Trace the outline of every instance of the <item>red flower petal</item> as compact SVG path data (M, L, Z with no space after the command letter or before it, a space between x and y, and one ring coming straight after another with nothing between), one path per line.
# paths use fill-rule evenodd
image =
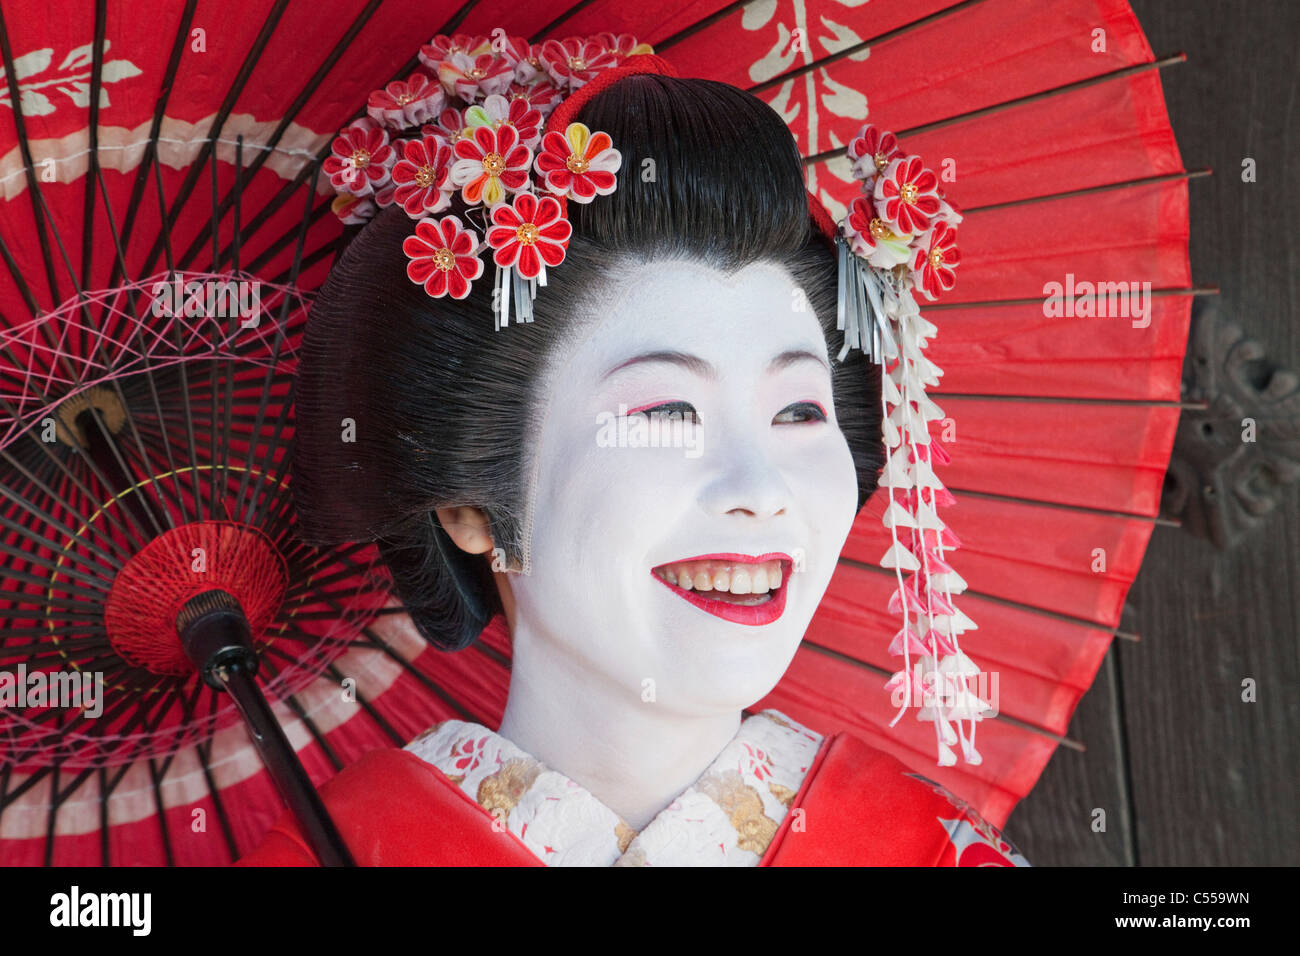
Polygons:
M437 271L432 259L425 257L411 260L407 266L407 275L414 282L422 284L426 281L431 273Z
M526 184L528 180L528 175L526 167L521 169L503 171L498 178L508 189L517 190Z
M522 244L516 241L511 241L497 248L494 254L493 259L498 266L507 267L514 265Z
M463 299L468 293L470 284L462 274L457 270L446 273L446 280L451 296L456 299Z
M544 227L559 218L561 210L558 202L554 197L544 196L538 201L538 212L533 218L533 222L540 227Z
M497 132L490 127L486 126L476 126L473 131L473 139L483 154L497 152Z
M519 145L513 149L510 153L505 155L505 165L508 170L521 169L526 170L531 158L530 152L525 146Z
M568 242L572 232L572 227L570 221L561 219L550 224L539 230L539 237L549 242L563 244Z
M532 194L526 193L520 193L516 199L514 207L522 222L534 222L538 211L538 200Z
M517 227L501 226L489 229L487 233L487 241L490 246L496 249L501 248L517 238Z
M468 232L459 229L454 237L448 241L448 246L454 254L459 257L473 254L475 242Z
M471 280L478 278L481 274L483 270L483 265L482 260L476 257L457 257L456 262L456 271L466 279Z
M572 174L566 169L562 169L553 171L547 174L545 180L546 189L556 194L562 194L567 192L570 186L572 179Z
M517 267L520 274L526 278L534 278L539 275L541 266L536 244L523 244L520 250Z
M545 264L552 267L559 265L564 259L566 254L566 250L564 246L558 244L547 242L537 243L537 250Z
M496 129L496 151L504 156L512 152L519 139L518 133L513 126L507 125L503 125Z

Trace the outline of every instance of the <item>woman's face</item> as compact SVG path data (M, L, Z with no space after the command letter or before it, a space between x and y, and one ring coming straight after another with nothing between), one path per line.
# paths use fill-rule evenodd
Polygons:
M829 360L819 321L786 270L768 263L753 263L729 280L712 268L688 262L660 262L641 265L598 320L585 326L571 347L560 348L541 384L544 409L539 431L532 435L536 482L532 493L531 572L510 576L517 612L517 637L533 642L532 652L563 655L578 681L600 681L650 705L693 716L748 708L774 687L790 662L827 585L855 516L857 499L855 468L833 406Z

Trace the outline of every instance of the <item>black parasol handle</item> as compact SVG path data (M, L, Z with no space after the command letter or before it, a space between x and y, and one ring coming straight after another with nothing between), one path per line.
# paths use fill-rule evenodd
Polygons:
M187 602L178 616L177 627L186 652L210 687L229 692L238 707L250 736L287 807L294 813L314 853L323 866L353 866L357 865L254 678L260 661L253 646L248 622L237 600L226 591L215 589L203 593Z

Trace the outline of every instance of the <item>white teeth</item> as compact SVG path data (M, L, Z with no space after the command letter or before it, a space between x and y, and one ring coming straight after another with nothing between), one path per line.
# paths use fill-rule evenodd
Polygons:
M710 559L694 562L689 562L658 568L657 573L668 583L689 591L724 591L736 595L762 595L780 588L784 576L781 562L777 560L746 564Z

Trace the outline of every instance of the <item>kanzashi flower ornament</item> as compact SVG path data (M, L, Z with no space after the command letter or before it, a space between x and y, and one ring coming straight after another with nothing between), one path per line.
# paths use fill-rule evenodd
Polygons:
M403 157L393 166L394 199L413 218L443 211L450 206L453 188L450 179L452 149L445 141L434 135L426 135L420 140L410 140L405 143Z
M476 254L480 241L474 231L465 228L457 216L451 214L437 221L427 217L417 223L415 235L405 238L402 251L410 259L406 272L411 280L424 286L426 292L434 298L449 295L457 300L468 296L471 282L482 274L484 264Z
M942 193L939 177L917 156L904 153L896 137L867 123L853 136L846 151L863 191L850 204L836 236L840 271L839 327L846 333L840 360L855 346L882 365L882 432L887 460L879 481L890 496L882 520L893 541L879 564L895 571L897 586L887 609L902 616L902 626L891 642L889 653L904 659L886 685L901 708L891 726L912 706L921 720L934 721L940 765L954 765L958 742L966 762L978 764L982 759L974 743L976 722L991 715L992 707L971 691L971 679L980 672L959 647L958 636L977 625L956 606L954 599L967 585L948 562L946 552L960 545L936 509L956 503L935 473L932 465L949 461L947 450L929 434L929 423L944 419L944 411L924 394L926 386L937 385L942 371L925 357L924 349L938 329L922 317L913 293L932 301L954 287L958 262L957 229L962 217Z
M615 174L621 164L621 154L613 148L611 138L603 132L593 133L583 123L571 123L563 135L552 131L543 138L543 147L535 162L536 171L542 175L546 188L555 194L566 195L581 203L591 202L596 195L609 195L615 190L616 182Z
M512 203L497 205L492 212L493 227L487 231L487 244L494 249L493 259L499 269L495 298L502 299L501 310L508 313L512 294L518 300L522 291L510 281L511 269L517 277L528 280L544 279L545 267L559 265L564 258L571 232L571 225L563 215L559 201L553 196L538 196L525 192L516 196ZM522 304L524 322L532 322L531 297Z
M336 138L323 168L339 195L331 207L345 224L363 224L380 209L397 202L420 225L404 244L408 276L432 297L465 298L483 269L482 253L491 248L495 267L494 328L507 326L512 309L517 322L531 322L537 287L546 285L546 269L562 263L572 231L564 202L588 203L615 190L622 157L607 134L575 122L544 133L546 119L567 95L631 56L653 51L630 35L609 33L532 44L499 28L489 37L461 34L436 36L419 50L421 69L370 94L366 117L349 125ZM465 210L437 218L459 202ZM484 237L469 227L467 221L480 225Z
M347 126L333 142L330 156L325 159L322 168L337 191L359 196L368 196L388 182L395 153L386 131L371 120L361 119Z

